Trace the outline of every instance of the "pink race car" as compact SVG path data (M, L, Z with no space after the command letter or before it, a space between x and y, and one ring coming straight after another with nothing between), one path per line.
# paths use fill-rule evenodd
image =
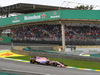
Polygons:
M37 56L35 57L30 57L31 60L30 61L31 64L37 63L38 64L42 64L55 66L60 67L65 67L67 66L63 65L64 64L57 61L51 61L45 57L41 57Z

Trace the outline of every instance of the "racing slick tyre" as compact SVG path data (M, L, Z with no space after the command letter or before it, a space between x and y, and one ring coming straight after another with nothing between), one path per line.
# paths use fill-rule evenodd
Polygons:
M46 65L49 65L49 61L48 62L47 60Z
M33 64L35 63L35 60L30 60L30 63Z
M55 61L53 64L52 62L52 66L55 66L56 68L57 64Z

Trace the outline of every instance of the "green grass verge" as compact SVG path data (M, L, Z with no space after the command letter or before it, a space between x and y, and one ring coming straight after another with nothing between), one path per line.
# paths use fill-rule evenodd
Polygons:
M75 67L84 68L92 69L96 69L100 70L100 63L94 62L83 61L73 60L64 59L54 58L48 58L51 60L62 62L66 65ZM30 61L30 56L21 56L19 57L7 57L10 58L18 59Z

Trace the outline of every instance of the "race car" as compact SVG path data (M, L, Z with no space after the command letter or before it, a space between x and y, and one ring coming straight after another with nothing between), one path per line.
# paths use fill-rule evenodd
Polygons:
M51 65L57 67L55 66L60 67L66 67L68 65L64 66L66 65L62 65L64 64L57 61L51 61L45 57L41 57L37 56L35 57L30 57L31 60L30 61L31 64L37 63L38 64Z

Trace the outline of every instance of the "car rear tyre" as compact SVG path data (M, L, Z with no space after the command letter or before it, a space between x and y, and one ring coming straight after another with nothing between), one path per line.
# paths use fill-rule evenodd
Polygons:
M48 62L47 60L46 65L49 65L49 61Z
M30 63L33 64L35 63L35 60L30 60Z

